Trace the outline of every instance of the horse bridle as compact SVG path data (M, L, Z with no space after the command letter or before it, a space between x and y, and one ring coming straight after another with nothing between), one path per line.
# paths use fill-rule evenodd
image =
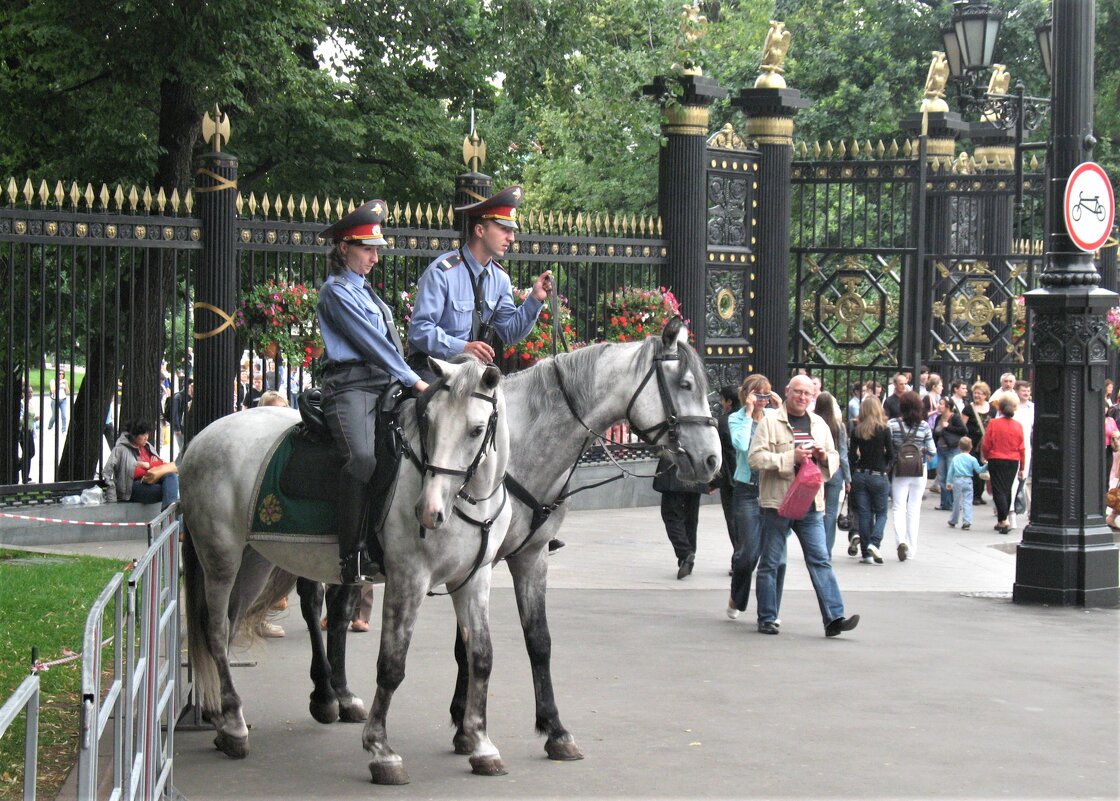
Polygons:
M427 595L432 597L452 595L468 583L482 566L488 547L490 533L498 517L504 509L508 500L504 482L500 479L491 493L483 498L476 498L467 493L466 489L485 456L486 451L496 449L496 433L498 414L497 397L472 391L470 397L490 402L492 409L482 442L471 464L464 470L448 468L432 464L429 460L426 443L428 434L429 420L427 407L438 391L449 391L450 387L445 383L436 382L417 401L416 411L419 433L421 454L418 459L402 435L402 441L411 459L421 474L463 476L463 481L455 496L473 505L491 499L501 488L503 492L502 502L491 516L483 520L476 519L463 512L458 505L453 505L452 512L466 522L481 529L480 547L468 575L454 588L442 593L428 590ZM421 526L420 537L424 539L425 531Z
M422 476L429 473L434 477L440 475L461 476L463 480L456 495L473 504L487 498L475 499L464 491L476 472L487 451L496 448L495 440L498 416L497 399L496 395L487 395L474 391L470 392L471 397L491 403L492 409L482 441L476 454L470 465L465 469L454 469L432 464L429 459L427 447L427 439L429 423L428 406L437 391L450 391L450 387L445 383L437 383L427 392L422 394L417 402L417 416L421 451L419 459L412 453L413 459Z
M679 361L679 354L663 354L653 358L650 368L631 397L626 409L626 417L630 422L631 431L637 435L641 440L651 446L658 445L662 436L666 435L671 448L666 448L672 453L680 453L680 425L685 424L697 424L714 427L718 423L711 415L682 416L678 414L672 397L669 392L667 380L664 371L664 363L668 361ZM632 408L648 382L655 374L663 409L667 418L662 422L643 429L636 426L631 416Z

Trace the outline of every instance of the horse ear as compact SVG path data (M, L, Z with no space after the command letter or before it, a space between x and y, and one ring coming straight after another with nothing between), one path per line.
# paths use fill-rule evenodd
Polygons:
M501 378L501 372L495 365L489 365L484 369L481 380L482 386L486 389L494 389L498 384Z
M663 329L662 340L666 348L673 349L678 342L687 342L688 331L683 321L679 316L675 316L668 321Z
M434 374L437 379L445 377L449 364L433 357L429 356L427 360L429 368Z

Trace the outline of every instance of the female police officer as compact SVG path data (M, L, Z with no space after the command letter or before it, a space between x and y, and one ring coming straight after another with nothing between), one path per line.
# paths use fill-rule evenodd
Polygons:
M381 569L381 548L375 538L367 544L366 519L367 485L376 468L375 443L376 410L381 393L395 379L421 393L428 386L406 363L390 311L366 279L379 260L379 248L387 244L381 234L381 225L386 215L386 202L373 199L322 232L335 243L329 258L330 275L320 290L317 312L326 352L323 369L322 407L335 443L344 460L337 512L341 582L370 581Z

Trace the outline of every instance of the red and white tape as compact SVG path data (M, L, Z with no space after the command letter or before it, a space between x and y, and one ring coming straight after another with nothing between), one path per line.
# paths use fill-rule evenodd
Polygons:
M148 522L115 522L74 520L55 518L42 517L0 512L0 517L4 518L24 520L37 522L108 527L141 527L149 525Z

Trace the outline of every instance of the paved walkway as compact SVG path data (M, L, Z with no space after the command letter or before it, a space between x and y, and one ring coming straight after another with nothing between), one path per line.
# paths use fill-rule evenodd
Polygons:
M950 530L930 499L923 508L919 558L900 564L894 557L889 525L883 566L861 565L837 546L834 562L849 613L862 614L860 628L835 640L826 640L797 542L792 539L781 636L760 636L753 625L754 602L737 622L725 618L730 550L719 506L701 509L699 554L694 574L681 582L656 508L572 513L561 532L569 546L550 559L549 611L553 638L553 672L561 715L587 757L578 763L550 763L533 731L533 692L507 570L497 569L492 604L495 668L490 687L489 732L504 758L510 775L494 779L471 776L467 760L451 753L447 707L453 682L453 613L448 599L428 599L422 610L404 681L388 719L391 742L404 759L413 784L390 788L371 786L358 725L316 725L307 714L309 654L294 605L279 618L290 636L238 651L238 657L258 664L234 671L252 729L250 756L235 763L212 749L212 732L177 732L174 784L187 799L550 798L1118 798L1120 739L1120 612L1011 605L1016 535L996 535L990 506L978 508L973 531ZM353 634L348 668L353 688L368 702L373 696L377 637ZM83 550L126 557L144 544L100 543Z

